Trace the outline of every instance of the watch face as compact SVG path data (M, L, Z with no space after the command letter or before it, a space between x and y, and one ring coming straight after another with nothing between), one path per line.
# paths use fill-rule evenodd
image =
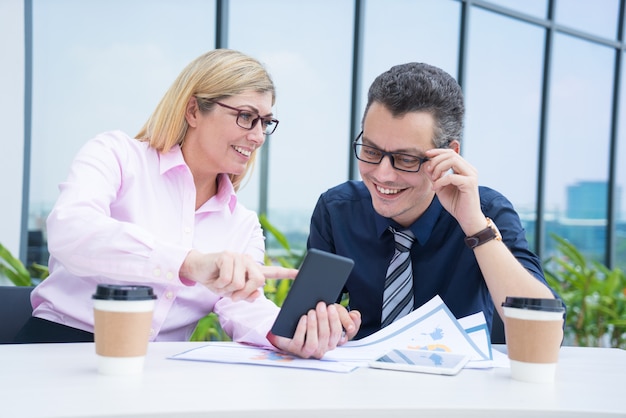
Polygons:
M494 233L494 238L497 240L502 240L502 238L501 234L499 230L495 224L491 219L487 217L488 227L492 229Z

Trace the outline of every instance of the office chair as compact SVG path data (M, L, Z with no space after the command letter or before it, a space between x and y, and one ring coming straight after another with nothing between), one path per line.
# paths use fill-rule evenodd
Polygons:
M17 333L32 315L32 307L30 301L30 294L34 287L30 286L0 286L0 344L12 343Z

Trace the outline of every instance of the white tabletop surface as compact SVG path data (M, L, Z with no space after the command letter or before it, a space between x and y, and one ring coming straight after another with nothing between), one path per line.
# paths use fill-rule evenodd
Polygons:
M150 343L143 375L136 377L113 377L98 375L93 343L73 344L0 345L0 417L8 417L252 417L294 418L305 417L385 417L591 417L626 416L626 350L564 347L561 351L555 384L532 384L511 380L508 368L476 370L464 369L456 377L360 368L348 374L310 370L172 360L167 357L205 343Z

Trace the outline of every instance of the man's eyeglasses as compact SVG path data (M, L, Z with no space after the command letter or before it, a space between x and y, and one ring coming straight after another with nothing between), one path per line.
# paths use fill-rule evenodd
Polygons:
M389 152L381 150L373 146L365 145L359 142L362 137L363 133L362 131L353 143L354 152L357 159L366 163L373 164L380 164L385 156L389 157L392 167L398 170L406 172L418 172L424 162L428 161L428 158L420 157L408 154L395 152Z
M208 100L211 102L223 107L237 112L236 124L243 129L251 130L255 127L258 121L261 121L263 129L265 135L271 135L275 131L279 121L273 118L263 117L248 110L240 109L224 104L215 100Z

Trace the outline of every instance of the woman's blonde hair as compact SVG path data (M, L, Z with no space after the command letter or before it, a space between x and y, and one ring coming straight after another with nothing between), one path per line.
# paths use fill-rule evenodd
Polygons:
M185 116L186 107L190 98L194 96L203 99L220 99L250 91L264 93L269 91L272 95L272 106L275 101L275 87L269 74L262 64L257 60L237 51L226 49L217 49L208 52L195 59L183 70L165 94L156 108L136 137L139 140L148 142L151 147L161 152L167 152L175 145L182 145L188 126ZM229 175L236 191L252 167L256 156L255 149L242 175Z

